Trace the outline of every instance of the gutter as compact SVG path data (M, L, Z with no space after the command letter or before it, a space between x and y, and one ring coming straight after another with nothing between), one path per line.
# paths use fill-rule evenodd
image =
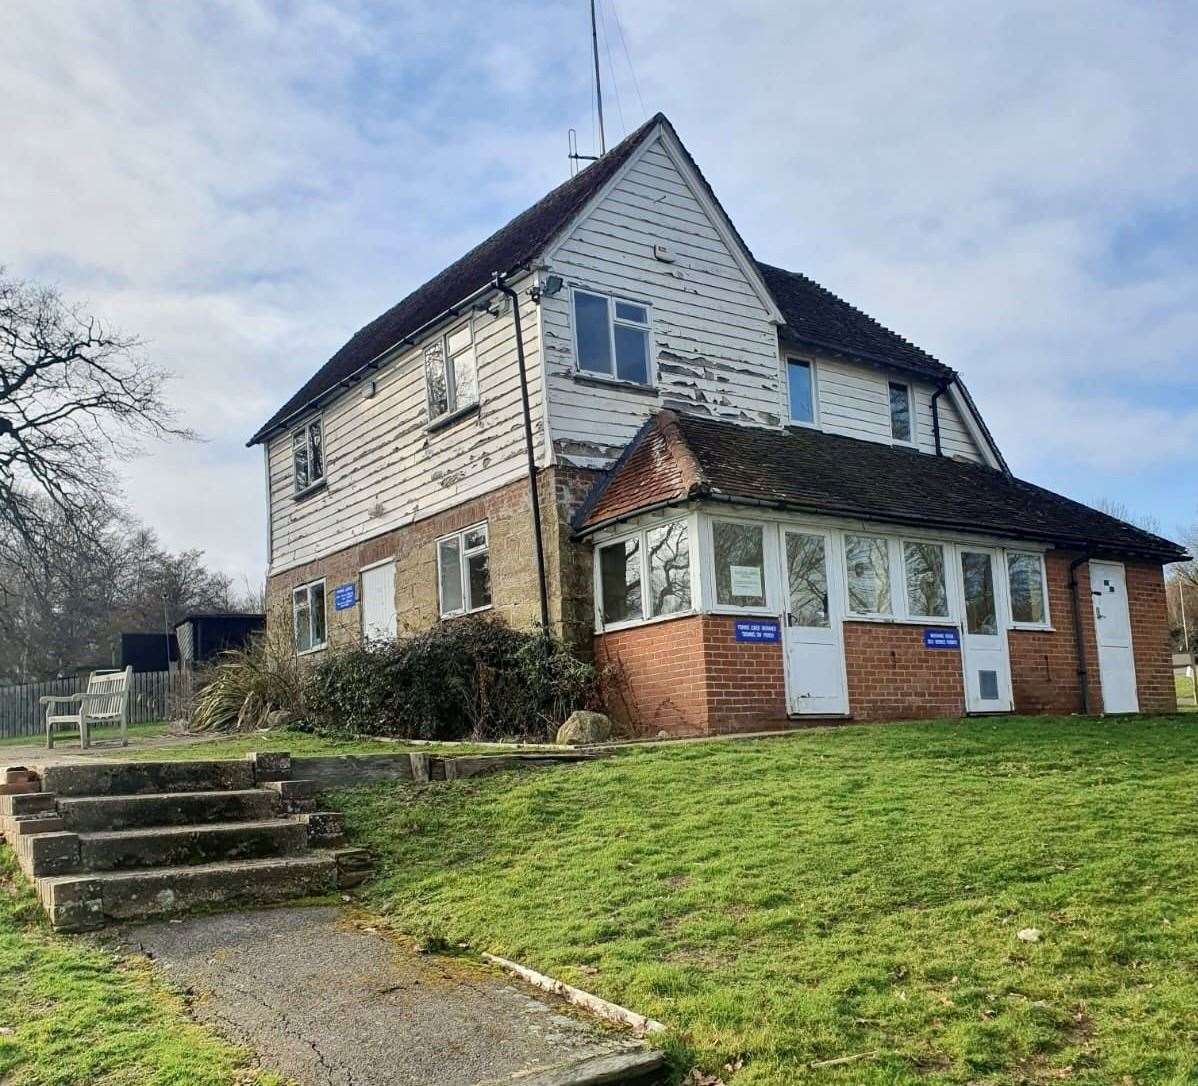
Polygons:
M951 382L941 382L931 396L931 408L933 423L933 432L935 455L943 457L941 434L940 418L938 404L939 397L947 391Z
M1090 715L1089 676L1082 631L1077 572L1081 565L1090 562L1091 555L1088 550L1070 563L1068 587L1070 594L1072 617L1075 639L1076 671L1079 688L1081 711L1083 715Z

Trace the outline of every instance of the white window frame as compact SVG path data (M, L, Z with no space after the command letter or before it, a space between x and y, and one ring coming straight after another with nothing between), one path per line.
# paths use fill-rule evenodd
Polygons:
M956 621L953 586L950 578L953 549L952 544L940 539L925 539L905 537L899 539L897 557L900 582L902 586L902 620L929 625L950 623ZM937 546L941 549L943 560L943 585L945 594L947 613L941 616L916 614L911 611L907 592L906 575L906 547L910 545ZM892 576L892 595L894 578Z
M665 621L696 614L699 608L699 583L696 559L696 545L695 518L688 515L644 524L636 529L596 541L594 549L593 574L593 593L596 631L608 632ZM690 578L690 608L656 616L650 616L649 559L647 537L649 532L666 528L679 523L686 524ZM602 594L602 565L599 551L610 546L622 546L632 539L639 539L639 557L641 569L641 617L609 623L605 621Z
M891 621L905 617L905 584L902 598L904 602L901 614L896 604L895 578L897 538L881 532L863 529L842 532L840 542L840 562L844 586L844 597L845 617L856 620ZM847 539L851 536L859 538L880 540L885 544L886 570L891 608L889 612L869 611L856 611L853 606L849 588L851 577L847 562Z
M778 616L780 592L776 571L780 568L778 551L779 523L768 520L710 513L702 518L702 557L703 597L708 611L713 614ZM719 603L714 548L714 526L718 521L761 527L763 540L763 593L765 602L763 606L749 606Z
M907 447L917 447L917 426L915 388L910 381L898 378L888 377L885 383L885 394L887 410L888 434L892 444ZM898 438L893 434L894 421L893 408L890 395L892 386L900 386L905 388L908 408L909 435L907 439Z
M424 377L426 389L426 403L430 426L477 407L481 398L477 341L473 313L466 320L449 328L440 336L441 362L445 382L447 410L434 415L428 376L427 360L424 359ZM456 385L453 358L462 355L467 351L473 354L475 366L475 398L468 403L458 404L456 400ZM464 329L470 334L470 346L452 356L449 349L449 339Z
M326 579L323 577L294 587L291 592L292 604L292 635L293 643L297 656L302 656L324 650L328 644L329 618L328 597L326 589ZM296 598L302 591L307 595L309 635L313 632L311 620L312 608L311 592L316 587L320 587L324 606L324 638L320 643L311 645L305 649L299 649L296 634L296 619L297 615Z
M1010 628L1017 630L1052 631L1047 575L1047 564L1044 552L1022 548L1003 548L1002 553L1002 561L1004 570L1003 589L1006 593L1008 605L1007 610L1010 617ZM1044 617L1042 622L1022 622L1014 620L1013 596L1011 591L1009 558L1014 555L1035 557L1039 560Z
M815 429L820 428L820 409L818 363L814 358L791 352L783 355L783 379L786 425L799 426ZM810 422L798 420L793 417L790 395L789 368L792 361L807 365L810 378L812 403L812 418Z
M483 612L492 609L494 596L494 584L489 561L489 522L483 521L437 538L434 551L437 572L438 606L440 617L445 619ZM441 544L454 539L458 540L459 573L463 606L459 610L445 611L440 554ZM470 605L471 601L469 597L468 558L483 552L488 554L488 575L491 580L491 602L475 607ZM484 544L467 549L465 543L465 535L480 530L484 533L485 540Z
M572 287L570 294L570 316L573 344L575 373L582 378L604 381L637 389L655 389L657 381L652 323L652 307L649 302L582 287ZM581 364L578 336L578 325L575 299L580 294L604 299L607 304L609 343L612 370L608 373L584 369ZM642 383L617 376L615 329L617 325L644 331L646 335L646 382ZM646 320L644 324L616 317L616 307L618 303L636 306L645 310Z
M327 456L327 434L322 413L309 418L302 424L291 429L288 434L288 454L290 458L293 480L293 497L302 496L325 485L328 467ZM301 488L298 483L295 465L295 439L300 434L304 434L309 475L309 483ZM313 447L312 442L312 429L318 426L320 431L321 463L321 475L313 480L311 473Z

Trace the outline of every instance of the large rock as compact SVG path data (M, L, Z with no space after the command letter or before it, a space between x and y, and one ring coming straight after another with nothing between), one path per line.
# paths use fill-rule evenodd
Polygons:
M611 737L613 729L612 721L607 715L597 712L580 710L572 713L558 730L556 740L557 744L585 744L605 741Z

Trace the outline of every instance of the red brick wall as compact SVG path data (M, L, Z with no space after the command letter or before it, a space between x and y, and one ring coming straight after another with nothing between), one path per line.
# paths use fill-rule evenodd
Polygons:
M1051 631L1010 630L1008 638L1015 711L1026 714L1069 714L1081 712L1077 657L1071 597L1068 587L1070 563L1079 556L1073 552L1051 551L1045 555L1045 563ZM1100 713L1102 708L1101 687L1090 593L1088 564L1082 564L1077 571L1081 632L1088 671L1091 713Z
M1168 713L1177 711L1176 693L1172 669L1163 570L1160 564L1128 561L1125 565L1139 705L1140 711L1146 713Z
M753 643L735 641L735 617L704 615L704 659L708 681L707 698L709 731L716 733L754 731L788 726L784 671L783 647L781 643Z
M888 623L845 622L844 639L851 716L860 720L881 720L960 716L965 712L961 654L959 650L926 648L923 642L924 626Z

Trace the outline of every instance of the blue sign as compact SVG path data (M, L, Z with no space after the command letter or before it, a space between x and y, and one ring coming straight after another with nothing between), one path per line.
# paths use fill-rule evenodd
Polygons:
M924 647L930 649L960 649L959 633L956 628L925 628L924 633Z
M780 629L778 621L766 620L738 620L735 624L735 641L740 642L751 642L774 643L780 640Z
M351 608L357 603L357 586L354 582L336 586L334 593L334 599L335 609L339 611Z

